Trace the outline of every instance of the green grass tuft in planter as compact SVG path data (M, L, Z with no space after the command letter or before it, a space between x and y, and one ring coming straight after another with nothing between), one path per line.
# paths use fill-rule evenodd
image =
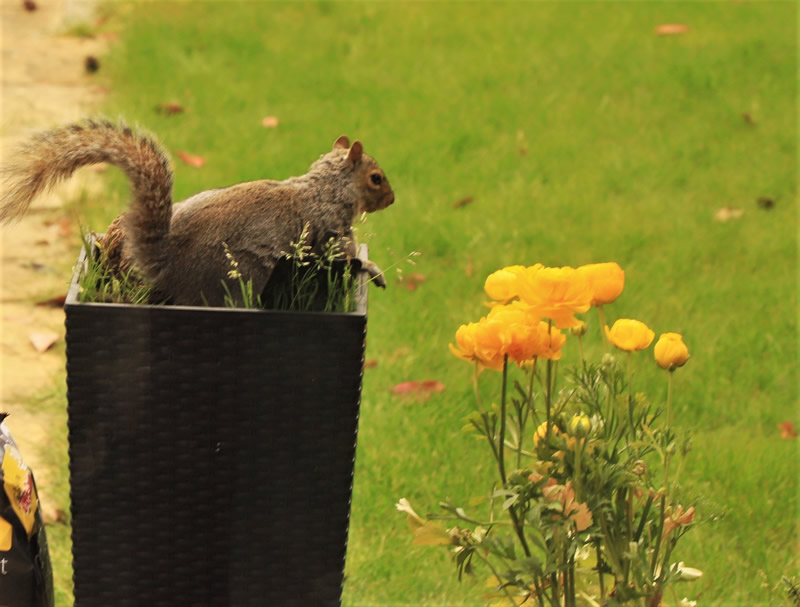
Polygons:
M252 281L245 279L239 271L239 264L225 242L224 251L232 266L227 277L234 281L233 288L223 281L223 287L226 292L225 307L255 309L334 312L353 312L356 306L357 274L361 267L361 259L366 259L366 248L361 258L348 261L338 242L332 238L324 246L321 254L313 253L308 243L307 227L275 266L272 277L261 294L254 293ZM80 302L146 304L151 302L151 288L136 278L131 270L119 277L110 271L102 259L102 254L97 248L94 235L84 235L85 267L80 275L78 297ZM244 305L236 304L239 294Z

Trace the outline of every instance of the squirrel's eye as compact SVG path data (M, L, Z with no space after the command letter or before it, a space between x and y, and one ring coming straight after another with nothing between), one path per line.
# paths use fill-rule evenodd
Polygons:
M371 180L374 185L379 186L381 185L382 181L381 175L378 173L373 173L369 176Z

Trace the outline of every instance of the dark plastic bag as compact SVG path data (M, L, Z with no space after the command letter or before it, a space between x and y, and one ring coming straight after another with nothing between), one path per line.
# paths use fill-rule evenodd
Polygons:
M0 483L3 489L0 493L0 607L52 607L54 603L52 572L46 537L33 474L25 464L3 420L7 414L0 414Z

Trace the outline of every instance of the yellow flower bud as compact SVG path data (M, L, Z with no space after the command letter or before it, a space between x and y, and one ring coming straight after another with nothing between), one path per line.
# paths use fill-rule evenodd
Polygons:
M546 439L547 429L547 422L544 422L538 426L534 434L533 441L534 439L534 445L538 447L539 441ZM556 426L553 426L551 432L551 436L555 436L560 432Z
M646 325L638 320L626 319L618 319L610 330L606 326L604 329L607 336L612 345L624 351L630 352L635 351L642 350L648 347L654 338L654 332Z
M661 335L654 348L654 355L656 360L660 367L672 371L676 368L684 365L690 357L689 352L687 347L684 343L680 334L674 333L666 333Z
M567 424L567 432L573 437L581 439L588 435L592 428L592 424L590 418L584 414L575 414Z
M587 330L587 323L583 321L579 321L579 324L569 329L570 334L575 337L581 337L586 334Z

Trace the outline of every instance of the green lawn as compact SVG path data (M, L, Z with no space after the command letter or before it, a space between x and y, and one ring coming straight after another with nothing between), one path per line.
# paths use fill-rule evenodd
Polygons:
M344 605L478 605L485 574L459 584L445 550L415 547L394 502L405 496L422 512L432 512L446 495L462 502L487 490L492 464L482 445L459 431L471 409L470 368L447 352L457 326L484 315L482 285L487 273L508 264L576 265L613 259L626 270L626 293L606 311L610 318L638 317L657 332L682 332L693 356L676 378L677 423L694 434L694 446L684 478L686 494L703 493L702 514L725 512L725 519L695 528L674 557L706 572L703 580L680 590L704 604L745 605L781 602L780 576L798 575L798 441L782 440L777 425L787 420L798 426L797 239L797 8L793 2L694 2L554 2L272 3L178 2L133 6L112 4L106 26L121 33L98 75L110 89L106 111L154 131L175 156L176 200L206 188L266 177L281 178L301 173L343 133L362 140L366 151L378 159L395 188L397 203L359 227L374 260L391 274L389 289L370 293L368 358L378 362L365 376ZM397 399L389 389L400 381L439 380L447 389L424 402ZM656 401L664 398L664 379L647 353L637 361L636 385ZM126 203L125 181L117 176L103 210L86 211L91 227L100 230ZM673 37L654 34L659 23L686 23L690 32ZM413 291L394 278L398 268L427 278ZM178 150L206 158L203 168L191 168L176 159ZM171 117L155 112L157 104L178 101L186 112ZM723 206L743 209L742 217L721 223L713 216ZM279 127L265 130L260 121L269 114L280 119ZM768 211L756 204L760 196L775 201ZM575 346L568 345L564 363L576 360ZM421 252L413 268L405 261L412 250ZM475 201L456 209L452 204L467 197ZM53 540L61 556L66 537Z

